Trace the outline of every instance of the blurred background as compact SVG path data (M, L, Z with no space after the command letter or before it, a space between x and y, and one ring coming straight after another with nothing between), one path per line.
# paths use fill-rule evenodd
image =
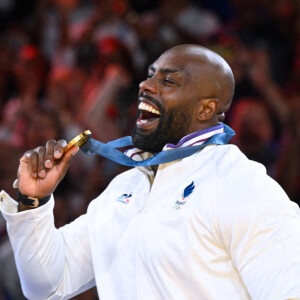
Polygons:
M95 138L105 142L130 134L135 123L138 83L146 77L148 66L165 50L180 43L197 43L212 49L225 58L233 70L236 82L236 90L231 111L226 115L226 122L238 133L233 140L248 157L265 165L269 175L278 181L293 201L300 203L300 35L300 0L85 0L0 0L0 188L15 196L12 184L16 176L19 159L25 151L44 144L49 139L69 139L89 128ZM90 201L100 193L115 175L127 169L100 157L89 157L80 152L74 160L67 175L55 193L55 218L57 228L69 222L84 212ZM13 257L4 222L0 215L0 300L16 300L23 299ZM97 299L95 288L73 299Z

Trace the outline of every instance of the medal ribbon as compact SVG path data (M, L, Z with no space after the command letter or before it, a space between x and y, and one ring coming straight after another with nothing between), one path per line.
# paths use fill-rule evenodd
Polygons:
M224 132L216 134L211 137L206 141L200 145L190 146L177 148L164 151L158 153L153 155L153 157L146 159L142 161L136 161L131 158L127 156L121 151L116 149L133 145L131 136L124 137L107 143L103 143L94 139L90 138L81 148L86 154L92 155L97 154L107 158L122 165L129 166L146 166L157 165L173 161L187 157L195 153L206 146L211 144L222 145L227 144L230 139L236 134L228 125L223 124L224 126Z

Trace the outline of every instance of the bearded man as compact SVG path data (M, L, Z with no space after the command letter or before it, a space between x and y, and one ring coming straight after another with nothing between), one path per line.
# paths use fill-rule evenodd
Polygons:
M232 131L222 121L230 105L234 90L234 79L230 67L218 54L197 45L179 45L165 52L149 68L148 78L140 84L138 107L139 115L132 136L133 145L137 148L129 150L126 157L130 157L137 166L116 177L102 194L90 203L87 213L70 224L56 230L53 223L54 190L67 171L68 166L79 147L74 147L64 153L65 141L49 141L45 146L26 152L21 159L18 174L19 204L5 193L1 192L1 210L8 224L8 231L14 251L24 293L30 299L67 299L96 285L100 299L260 299L300 299L300 220L299 207L289 199L277 183L267 176L263 166L247 159L235 145L225 145Z

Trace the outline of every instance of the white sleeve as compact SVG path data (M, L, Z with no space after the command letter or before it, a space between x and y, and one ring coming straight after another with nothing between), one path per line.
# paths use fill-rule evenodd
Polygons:
M20 278L23 291L25 296L30 299L68 299L81 292L95 285L90 252L90 248L86 222L86 214L80 217L70 224L58 229L54 227L53 209L54 205L53 195L47 204L35 209L16 213L14 202L5 192L1 192L1 200L0 207L3 215L7 222L7 229L14 252L16 263Z
M233 265L238 271L252 299L267 300L300 299L300 218L299 207L294 203L290 201L285 193L278 184L265 174L261 174L257 176L247 176L247 178L237 173L233 180L226 181L226 186L221 190L218 209L219 221L219 229L226 248L232 260Z

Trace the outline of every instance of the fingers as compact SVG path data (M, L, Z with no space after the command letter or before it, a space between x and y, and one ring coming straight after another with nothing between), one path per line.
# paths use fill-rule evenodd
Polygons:
M66 141L64 140L59 140L57 143L55 140L51 140L47 142L46 147L45 155L44 160L44 166L49 169L53 166L55 161L60 159L62 157L63 153L63 149L66 145Z
M78 146L73 146L73 147L63 154L63 158L60 162L60 168L61 176L64 176L70 164L72 157L78 152L79 148Z
M37 159L36 163L37 167L37 177L44 178L45 178L46 174L45 166L44 165L45 147L38 147L37 149L36 147Z
M29 166L29 169L31 176L35 177L39 176L37 174L37 153L33 150L29 150L31 151L27 151L24 155L26 158L27 162Z
M55 146L54 149L54 155L55 159L60 159L63 155L64 152L63 149L67 144L65 140L59 140Z
M45 147L41 146L38 147L33 150L27 151L24 156L26 157L29 166L29 170L32 176L36 178L45 178L48 171L57 163L62 159L64 153L63 150L67 143L63 140L59 140L58 142L54 140L51 140L47 142ZM73 153L77 149L73 149L69 155Z

